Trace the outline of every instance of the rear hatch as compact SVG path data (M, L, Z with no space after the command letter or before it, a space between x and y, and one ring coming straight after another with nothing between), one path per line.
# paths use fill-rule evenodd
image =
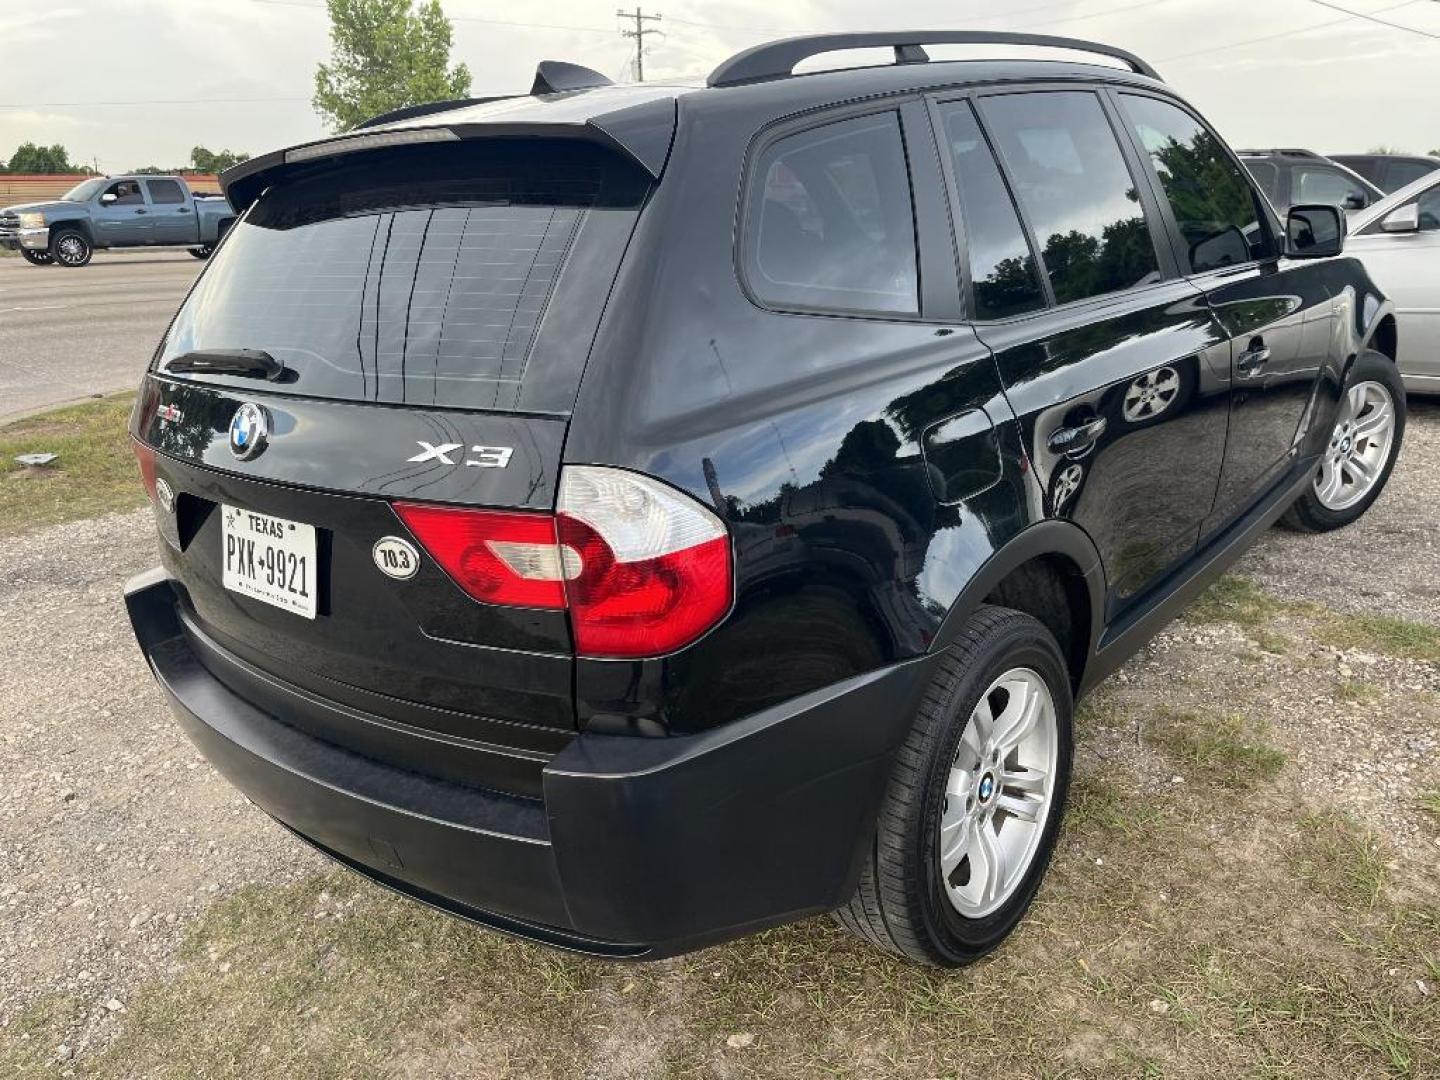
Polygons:
M412 571L404 545L420 546L395 509L410 503L546 512L553 508L568 417L599 318L652 178L614 150L571 140L468 140L383 150L321 163L264 191L226 238L162 341L138 402L133 427L154 490L166 565L180 586L182 613L193 634L266 676L369 714L445 736L546 746L522 730L574 728L572 638L564 610L479 604L431 559ZM274 533L285 538L257 568L245 539Z

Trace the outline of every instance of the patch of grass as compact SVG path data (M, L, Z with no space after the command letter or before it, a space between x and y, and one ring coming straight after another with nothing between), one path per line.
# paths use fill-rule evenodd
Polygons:
M1337 686L1334 692L1335 699L1340 702L1363 704L1373 703L1380 698L1380 689L1363 681L1346 679L1341 681Z
M1145 724L1141 736L1147 743L1162 750L1180 767L1187 780L1193 778L1231 788L1246 786L1275 777L1284 767L1285 755L1265 740L1265 726L1234 715L1221 717L1205 714L1162 710L1157 717Z
M1227 575L1222 577L1201 594L1185 612L1185 621L1201 624L1227 622L1233 623L1250 632L1263 629L1277 616L1292 612L1301 606L1273 597L1248 579L1234 575Z
M1437 823L1440 823L1440 786L1422 793L1418 800L1420 808L1436 818Z
M1368 614L1340 614L1336 613L1317 629L1317 638L1339 648L1351 648L1417 660L1440 663L1440 629L1426 624L1391 616Z
M1342 813L1328 812L1307 815L1301 819L1299 839L1293 858L1297 871L1313 888L1354 908L1372 909L1380 899L1387 875L1384 857L1378 839Z
M129 393L39 414L0 427L0 537L52 524L96 516L142 505L146 498L125 428L134 396ZM13 460L18 454L53 451L60 457L47 467L24 467Z
M1275 631L1263 628L1253 630L1251 635L1258 646L1266 653L1274 655L1286 655L1289 651L1289 639L1284 635Z

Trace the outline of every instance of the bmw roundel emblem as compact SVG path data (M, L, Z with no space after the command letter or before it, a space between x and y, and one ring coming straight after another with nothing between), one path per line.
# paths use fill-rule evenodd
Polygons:
M264 408L252 402L248 402L241 405L232 418L229 430L229 444L232 453L241 460L247 460L253 457L263 449L268 435L268 421Z

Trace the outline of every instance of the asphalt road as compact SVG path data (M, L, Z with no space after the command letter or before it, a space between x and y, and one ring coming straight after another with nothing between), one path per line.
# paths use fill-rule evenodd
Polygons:
M97 253L90 266L77 270L33 266L19 257L0 258L0 421L90 396L134 388L183 296L203 264L182 250L157 252Z

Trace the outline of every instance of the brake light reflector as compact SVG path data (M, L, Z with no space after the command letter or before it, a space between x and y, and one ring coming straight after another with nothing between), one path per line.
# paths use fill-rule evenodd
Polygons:
M569 610L577 653L586 657L627 659L665 655L695 641L728 614L734 593L730 541L723 522L699 502L655 479L622 470L595 466L567 466L562 470L557 515L397 503L393 508L421 545L463 590L474 599L491 604Z
M484 510L396 502L394 510L424 548L467 594L480 601L501 605L559 609L565 608L565 592L559 573L560 557L553 517L543 514Z
M562 473L558 508L558 532L566 562L565 586L578 653L587 657L634 658L667 654L693 642L723 618L732 604L733 588L730 541L723 522L701 504L669 486L640 474L594 466L567 466Z
M156 452L150 447L132 436L132 447L138 461L140 473L148 496L153 504L157 497Z

